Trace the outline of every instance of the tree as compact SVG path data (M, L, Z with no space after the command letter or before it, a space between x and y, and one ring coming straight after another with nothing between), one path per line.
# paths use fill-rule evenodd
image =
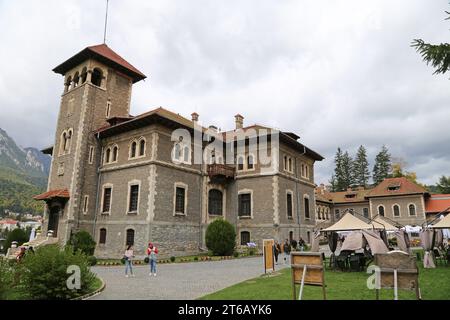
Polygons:
M351 157L348 152L347 150L343 155L342 158L342 167L343 179L343 183L341 191L345 191L346 190L354 184L353 165L353 161Z
M227 221L222 219L218 219L211 223L207 228L205 237L206 241L206 245L209 250L211 250L214 255L221 256L229 255L233 254L234 249L236 244L236 235L235 228Z
M438 183L437 184L437 190L439 193L446 194L450 194L450 176L447 177L443 175L444 176L441 176Z
M331 187L331 192L337 192L337 182L334 174L332 174L332 176L329 182Z
M392 172L390 176L394 178L405 177L407 178L411 181L417 184L419 184L425 187L425 185L423 185L417 182L417 175L415 172L409 171L404 170L404 169L407 165L407 163L402 159L398 159L392 163Z
M411 45L421 55L423 60L428 64L431 64L432 67L435 68L434 74L443 74L449 70L450 66L450 44L446 43L442 43L438 45L433 45L425 42L421 39L414 39ZM449 16L444 20L450 20L450 12L445 11Z
M338 147L335 157L334 161L335 165L334 173L333 178L334 176L334 191L342 191L344 187L345 183L344 178L344 174L342 164L343 153L340 147Z
M9 233L6 239L4 247L5 249L6 250L10 248L13 241L17 241L19 246L28 241L29 240L29 236L27 236L26 232L22 229L17 228L9 232Z
M382 182L385 178L389 177L392 168L391 161L391 156L389 153L388 149L384 144L380 152L376 155L375 162L374 166L372 172L373 170L372 176L374 184L378 184Z
M367 158L367 153L365 147L361 145L358 149L356 156L353 163L354 183L360 186L366 187L368 185L369 177L370 179L369 164Z
M74 251L76 251L80 250L85 254L88 256L92 256L94 254L96 243L88 232L84 231L78 231L78 232L72 235L70 241L70 245L73 246Z

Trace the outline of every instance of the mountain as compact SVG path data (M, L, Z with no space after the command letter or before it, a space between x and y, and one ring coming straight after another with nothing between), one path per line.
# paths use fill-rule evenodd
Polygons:
M51 161L51 157L43 154L35 148L20 148L15 142L5 131L0 128L0 214L5 210L21 213L42 213L43 205L31 199L35 195L41 193L46 189L50 165Z

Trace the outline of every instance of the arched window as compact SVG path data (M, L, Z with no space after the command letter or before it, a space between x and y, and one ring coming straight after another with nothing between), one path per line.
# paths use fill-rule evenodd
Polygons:
M329 214L329 210L327 207L326 212L326 219L329 220L330 218Z
M76 88L79 84L80 77L79 76L79 72L76 72L73 79L73 87Z
M247 169L251 169L250 170L254 168L254 159L253 155L249 155L247 158Z
M136 156L137 143L134 140L131 144L130 149L130 158L135 158Z
M409 204L408 208L409 210L409 215L411 216L415 216L416 214L416 208L414 204Z
M305 217L306 219L310 219L310 211L309 198L307 197L305 197L304 200Z
M246 231L242 231L240 234L241 238L241 245L245 246L246 245L250 242L250 232Z
M95 86L101 87L103 76L103 74L101 70L97 68L95 68L92 73L91 80L92 84L97 85Z
M126 232L126 244L127 246L132 245L134 245L135 233L136 232L132 229L127 229Z
M182 151L180 143L176 142L178 143L175 143L173 151L172 159L174 162L178 162L181 161L182 157Z
M118 159L118 147L116 146L114 146L112 156L112 162L116 162Z
M110 162L111 150L110 148L107 148L105 154L105 158L104 163L108 163Z
M238 171L240 171L244 170L244 158L241 156L240 156L236 159L238 159L237 167Z
M290 157L288 160L288 171L292 172L292 160Z
M73 133L72 129L69 129L67 136L67 140L66 147L68 152L70 153L71 148L72 138Z
M191 153L190 148L189 146L185 146L184 149L184 162L186 163L190 163L190 155Z
M66 149L67 141L67 134L65 130L62 134L61 138L60 153L60 154L64 154Z
M144 156L145 153L146 143L145 139L141 139L139 143L139 156Z
M223 205L223 193L219 190L215 189L211 189L209 192L208 201L208 213L211 215L222 215L223 213L223 209L222 211Z
M378 214L382 216L386 215L385 214L385 209L383 205L379 205L381 206L378 206Z
M101 228L100 230L99 237L99 244L105 244L106 242L107 230L105 228Z
M87 69L85 66L82 70L81 77L81 84L84 84L86 82L87 78Z
M67 79L66 83L65 84L65 92L66 92L71 89L72 79L72 78L70 75Z
M393 208L393 216L395 217L399 217L400 215L400 209L399 205L394 205Z

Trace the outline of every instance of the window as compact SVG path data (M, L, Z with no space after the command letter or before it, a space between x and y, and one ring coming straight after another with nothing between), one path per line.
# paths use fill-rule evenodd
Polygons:
M87 214L88 210L88 206L89 196L87 195L84 196L83 205L83 213L86 214Z
M146 141L145 139L141 139L139 143L139 156L143 156L145 155Z
M393 216L395 217L399 217L400 215L400 209L399 205L394 205L393 208Z
M105 228L101 228L100 230L99 239L99 244L106 244L106 242L107 230Z
M292 159L290 158L288 158L288 171L291 172L292 172Z
M378 205L378 214L382 216L386 215L385 214L385 210L384 206L380 205L379 207Z
M175 161L181 161L181 153L182 153L180 144L178 143L176 143L174 147L174 155L173 157Z
M409 215L411 216L415 216L416 214L416 208L414 204L409 204L408 208L409 210Z
M182 214L182 215L186 214L185 209L186 199L186 189L183 187L176 187L175 196L175 214Z
M66 92L70 90L71 88L72 79L70 75L67 79L66 83L65 84L65 89L64 91Z
M292 173L293 171L293 165L292 161L293 162L291 157L289 156L284 156L284 170Z
M129 193L130 191L129 198L129 210L128 208L129 213L137 213L138 209L139 191L139 185L131 185L130 188Z
M108 187L104 188L103 196L103 200L102 213L108 213L110 212L112 193L112 189L111 187Z
M219 190L215 189L211 189L209 192L208 199L208 213L211 215L222 215L223 213L223 193Z
M369 216L369 212L368 208L363 208L363 213L364 217L368 218Z
M287 170L287 156L284 156L283 159L283 168L286 172Z
M293 217L293 208L292 193L287 193L287 199L286 197L287 203L287 215L289 219L292 219Z
M289 234L289 243L292 243L293 239L293 231L290 231Z
M247 217L251 216L251 193L243 193L238 195L238 213L240 217Z
M89 149L89 156L88 158L89 164L93 164L94 156L94 150L95 150L93 146L90 146Z
M183 151L184 153L184 162L186 163L190 163L190 150L189 146L185 146Z
M117 162L118 158L118 147L116 146L114 146L112 154L112 162Z
M134 245L135 231L132 229L127 229L126 232L126 244L127 246L132 245Z
M103 76L103 74L101 70L97 68L95 68L92 73L91 79L91 83L99 87L101 87Z
M249 155L247 158L247 169L251 170L254 169L254 159L253 155Z
M305 178L308 179L309 179L309 169L308 165L305 165Z
M340 215L340 210L339 209L335 209L335 218L338 219L339 219Z
M130 147L130 158L135 158L136 156L137 143L134 141L133 141Z
M305 217L305 219L310 219L310 211L309 198L307 197L305 197L304 200Z
M175 163L181 163L190 164L191 160L191 149L189 145L184 144L180 142L176 142L172 150L172 161Z
M68 131L66 147L65 150L68 152L66 153L70 153L71 147L72 137L73 133L72 129L69 129Z
M307 231L307 243L311 243L311 235L310 231Z
M110 118L111 110L111 101L108 100L107 103L106 108L106 110L105 114L107 119Z
M330 218L329 214L329 210L327 207L326 212L326 219L329 220Z
M80 73L76 72L73 79L73 88L76 88L78 86L80 77L79 78L79 74Z
M238 159L238 171L240 171L244 170L244 158L241 156L239 156Z
M87 78L87 69L85 66L82 70L81 77L81 83L84 84L86 82Z
M241 237L241 245L244 246L248 244L246 243L250 243L250 232L246 231L243 231L240 233Z
M108 163L110 162L111 150L110 148L107 148L105 152L105 156L104 163Z

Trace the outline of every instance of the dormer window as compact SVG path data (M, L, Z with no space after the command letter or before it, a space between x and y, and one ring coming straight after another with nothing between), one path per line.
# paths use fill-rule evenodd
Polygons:
M356 194L349 193L351 194L346 194L345 197L351 199L356 197Z
M400 189L400 184L393 184L388 186L388 191L396 191Z

